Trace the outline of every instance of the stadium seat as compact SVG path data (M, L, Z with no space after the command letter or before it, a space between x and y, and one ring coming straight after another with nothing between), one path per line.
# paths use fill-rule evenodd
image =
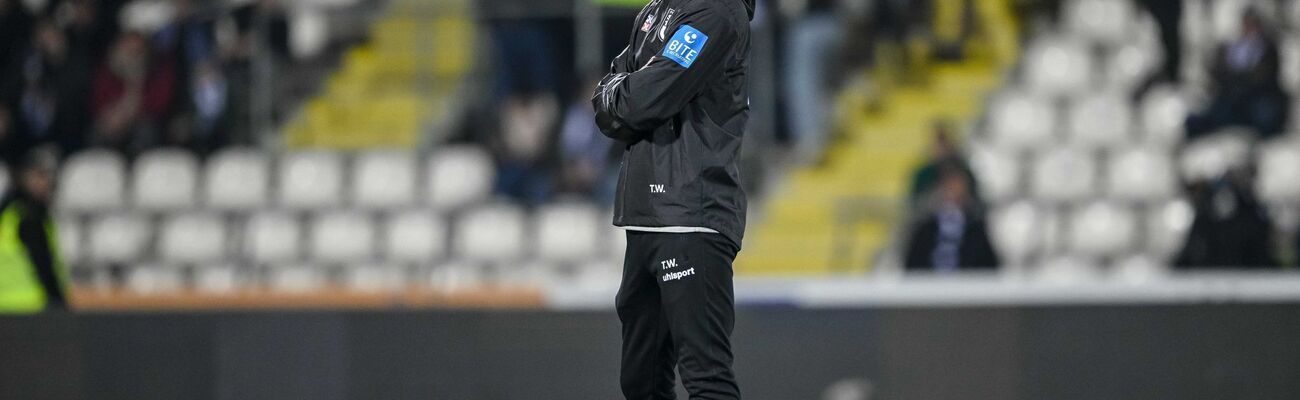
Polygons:
M235 265L227 264L211 264L194 267L194 286L198 291L211 294L227 294L235 292L248 283L241 275L239 267Z
M371 293L394 292L400 290L405 283L404 276L404 268L399 265L377 264L363 264L348 267L344 270L343 283L349 290L360 292Z
M1031 92L1053 98L1069 97L1092 89L1093 62L1088 49L1081 41L1064 38L1043 37L1033 42L1024 55L1024 63L1025 83Z
M185 264L218 261L224 258L227 254L227 243L228 233L225 221L220 216L205 214L183 214L171 217L164 221L159 231L159 255L161 260L165 261Z
M71 156L65 163L60 176L56 198L58 208L74 212L97 212L108 211L122 208L124 204L125 176L125 162L119 154L105 150L91 150Z
M1281 70L1280 72L1283 86L1294 96L1300 96L1300 35L1293 34L1282 39L1279 47L1281 59ZM1295 119L1300 118L1293 114L1291 118Z
M1107 89L1126 92L1132 91L1142 85L1146 79L1159 69L1164 60L1159 46L1148 46L1138 42L1129 42L1120 45L1113 50L1108 52L1105 64L1105 75L1107 79Z
M341 204L344 175L342 156L336 153L322 152L307 152L289 153L282 158L279 167L279 199L281 205L293 209L316 209L332 207Z
M325 289L329 284L329 278L326 270L310 264L282 264L270 267L267 271L267 284L272 290L284 293L297 294Z
M391 262L411 263L417 265L426 266L435 261L445 257L448 238L447 227L445 221L429 212L421 211L409 211L389 215L385 217L383 225L385 230L385 237L383 254L385 259Z
M1087 148L1112 148L1127 145L1131 140L1131 106L1123 94L1115 92L1089 94L1073 102L1067 111L1067 130L1070 143Z
M1077 256L1058 256L1050 257L1043 261L1039 270L1039 279L1050 284L1068 285L1097 280L1103 276L1098 263L1094 260Z
M374 257L376 231L372 219L367 215L354 212L332 212L317 216L313 221L311 229L311 255L314 260L324 263L343 263L369 261Z
M412 153L403 151L375 151L359 154L353 166L351 196L354 205L367 209L387 209L408 206L413 204L416 192L416 159Z
M1056 122L1055 108L1049 100L1039 97L1018 92L1006 92L994 99L989 110L988 134L993 143L999 147L1016 150L1022 150L1044 145L1051 142L1055 136Z
M1300 146L1291 141L1277 140L1261 147L1255 186L1256 191L1261 199L1269 203L1295 203L1300 202Z
M1241 28L1241 16L1247 7L1258 7L1264 16L1276 15L1276 10L1269 6L1267 1L1237 0L1215 0L1206 3L1210 4L1212 43L1223 43L1239 35Z
M499 269L493 284L501 288L509 290L519 290L534 289L554 285L562 285L566 282L561 275L562 270L554 265L545 262L535 261L504 269Z
M1074 211L1071 216L1069 246L1071 253L1092 258L1101 258L1115 256L1130 250L1138 236L1136 218L1132 210L1118 205L1097 201Z
M270 160L265 153L252 149L240 149L224 150L211 158L206 166L204 192L205 201L208 207L219 210L230 211L250 211L265 207L269 204Z
M59 217L56 220L58 238L59 254L63 262L70 266L78 265L83 259L85 254L84 241L84 230L80 221L74 218Z
M1043 236L1041 220L1041 212L1029 201L1020 201L1008 205L996 208L990 213L990 237L1004 264L1015 266L1023 265L1039 248L1042 243Z
M149 295L176 292L184 288L183 274L181 269L171 265L147 264L142 264L130 267L126 274L126 288L135 293Z
M125 214L111 214L100 217L93 221L89 229L89 261L96 263L128 263L142 259L149 248L152 237L151 226L146 219L138 216Z
M143 155L135 162L132 182L133 186L133 199L135 208L148 211L174 211L194 207L198 185L199 164L197 159L191 152L177 149L151 151Z
M1068 32L1082 38L1103 44L1114 44L1130 39L1134 31L1133 23L1135 19L1135 7L1130 0L1072 0L1064 6L1064 24Z
M244 233L243 253L253 261L260 264L284 262L298 259L301 252L302 230L298 220L290 214L273 212L265 212L251 216L247 222Z
M1140 102L1142 138L1144 142L1159 145L1172 146L1182 141L1185 136L1185 122L1190 110L1189 100L1185 95L1173 87L1165 86L1152 89Z
M1092 196L1095 192L1096 184L1097 167L1093 157L1088 152L1067 147L1062 147L1049 150L1040 156L1033 164L1031 172L1031 194L1035 199L1051 202L1076 202Z
M1190 202L1184 199L1178 199L1148 208L1146 212L1146 247L1147 253L1159 259L1169 261L1182 249L1195 217L1194 209Z
M517 260L523 256L526 250L525 236L526 232L524 212L516 206L507 204L496 204L473 209L467 212L457 221L453 246L455 255L471 262L501 262Z
M495 177L493 161L487 152L478 147L466 146L455 146L440 149L432 154L427 161L427 195L429 204L437 210L449 210L462 207L485 199L490 195Z
M461 261L457 261L440 265L432 269L429 275L429 285L432 289L443 292L457 292L484 286L483 269L474 264Z
M1020 164L1014 154L1008 154L987 145L979 144L971 144L968 148L968 155L973 172L979 183L979 194L983 200L995 203L1005 201L1013 198L1019 193L1020 173Z
M1252 133L1241 131L1233 131L1221 133L1198 139L1186 145L1179 161L1180 173L1185 180L1194 181L1218 178L1229 171L1245 167L1251 162L1250 154L1253 137Z
M1168 266L1153 257L1146 255L1134 255L1121 259L1114 264L1114 272L1116 279L1128 283L1138 284L1147 283L1165 277L1169 272Z
M1106 193L1117 200L1144 203L1170 199L1178 190L1178 183L1171 159L1164 150L1137 147L1121 150L1113 154L1108 169L1107 188Z
M536 211L533 236L537 242L538 258L545 261L573 263L586 260L596 255L600 239L602 212L593 205L582 203L559 203L545 206Z

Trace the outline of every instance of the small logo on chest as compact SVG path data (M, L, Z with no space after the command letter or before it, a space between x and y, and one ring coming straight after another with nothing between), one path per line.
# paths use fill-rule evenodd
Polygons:
M649 186L651 194L662 194L666 193L666 189L665 185L661 184L650 184Z

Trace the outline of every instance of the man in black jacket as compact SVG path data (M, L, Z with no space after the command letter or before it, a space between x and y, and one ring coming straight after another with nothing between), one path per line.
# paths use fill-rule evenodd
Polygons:
M66 272L57 252L57 231L49 210L53 193L56 156L52 148L45 146L29 152L20 162L18 167L12 172L14 185L0 200L0 313L24 313L67 309Z
M737 160L748 113L749 22L754 16L754 0L652 0L636 18L628 48L613 61L610 73L603 79L593 98L597 124L604 134L619 141L625 150L616 198L614 224L627 229L628 245L621 286L616 301L623 328L622 390L627 399L674 399L673 367L679 366L683 384L692 399L739 399L739 392L731 366L733 358L729 339L734 323L732 263L740 248L744 230L746 199L740 184Z

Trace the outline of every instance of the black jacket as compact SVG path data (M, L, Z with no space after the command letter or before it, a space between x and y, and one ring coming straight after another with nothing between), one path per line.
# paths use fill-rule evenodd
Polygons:
M964 226L958 250L958 262L960 270L989 270L999 268L1000 260L988 234L984 219L973 213L966 213L968 219ZM934 267L933 254L939 243L939 219L932 215L919 222L912 232L908 245L905 262L906 269L910 271L932 271Z
M747 199L741 187L737 163L749 109L748 71L750 46L749 22L753 17L755 0L653 0L636 18L629 47L612 62L610 73L601 82L592 100L601 132L626 146L616 198L614 224L618 226L660 227L698 227L716 230L739 246L743 237Z

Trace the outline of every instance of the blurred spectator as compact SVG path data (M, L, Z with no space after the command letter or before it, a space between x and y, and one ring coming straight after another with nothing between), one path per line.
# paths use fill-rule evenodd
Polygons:
M173 98L176 88L176 74L172 61L165 57L156 57L151 53L149 43L141 33L129 32L121 36L96 74L93 92L93 107L96 125L94 142L131 153L135 153L156 143L160 131L169 120Z
M44 143L56 143L68 150L78 148L88 127L88 105L84 92L89 85L91 63L86 54L73 51L63 30L58 27L52 19L43 19L36 24L31 43L12 67L8 76L18 81L10 87L17 88L14 111L16 130L14 145L18 146L20 152Z
M909 192L909 199L914 209L926 204L940 181L942 171L947 170L956 171L966 178L966 187L970 190L973 203L978 204L982 202L977 198L978 186L973 173L967 162L960 153L959 146L953 137L953 127L949 121L939 121L934 124L934 137L930 157L913 175Z
M797 161L808 163L818 160L827 144L830 115L831 65L836 59L837 50L844 33L837 15L838 5L836 0L810 0L801 2L795 1L785 1L782 8L791 21L785 45L785 88L792 140L795 144Z
M49 209L54 191L55 170L57 163L55 151L48 146L28 153L13 172L14 187L0 199L0 284L0 313L23 313L67 309L66 271L54 249L57 249L57 231Z
M501 111L500 131L494 146L499 160L497 192L530 205L536 205L548 200L553 189L553 180L546 168L546 156L553 142L552 135L559 109L554 96L542 94L519 94L506 99Z
M618 171L617 160L613 152L623 150L615 146L613 140L603 135L595 123L595 117L590 102L584 94L595 92L598 81L591 81L569 105L562 127L560 149L561 154L560 189L565 192L579 194L606 205L612 204Z
M0 0L0 71L7 71L10 66L27 45L32 23L32 16L19 0ZM3 86L6 80L0 77L0 95L6 94L10 90Z
M1229 126L1243 126L1251 128L1259 135L1270 136L1280 133L1286 126L1289 101L1280 84L1280 59L1276 37L1265 27L1257 10L1249 9L1242 15L1242 27L1239 37L1225 44L1217 51L1211 70L1214 82L1211 101L1207 109L1189 116L1186 127L1189 137L1196 137Z
M952 167L941 170L934 207L914 228L908 242L905 263L906 268L910 271L930 271L946 273L962 270L993 269L1001 264L989 237L984 219L971 197L966 173Z
M177 114L171 121L168 128L167 144L190 149L199 155L207 155L229 143L229 131L232 123L230 89L224 74L215 60L209 59L197 62L191 73L186 91L188 95L183 99Z
M17 158L20 154L16 151L19 147L14 142L14 135L13 120L11 112L7 104L0 102L0 162L7 164L15 162Z
M1175 264L1181 268L1253 268L1272 267L1277 265L1271 246L1273 242L1273 227L1265 208L1254 196L1248 185L1249 180L1241 173L1233 173L1214 182L1200 183L1194 192L1195 216L1185 244Z

